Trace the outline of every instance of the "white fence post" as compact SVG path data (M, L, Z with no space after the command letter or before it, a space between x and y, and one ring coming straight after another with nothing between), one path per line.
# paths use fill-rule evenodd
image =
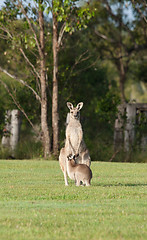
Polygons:
M114 147L115 151L119 150L123 147L124 131L124 125L125 109L125 105L123 104L124 105L119 105L118 108L118 113L116 121L115 119L114 134Z
M10 146L12 150L13 151L14 151L18 143L20 134L20 126L21 124L20 111L16 109L14 110L12 110L11 113L11 127L10 142Z
M3 132L2 143L1 141L2 146L6 147L10 147L10 136L11 132L10 134L11 130L11 110L7 110L5 116L5 126L3 130Z
M126 107L126 122L124 134L124 149L127 153L130 149L130 147L132 147L134 143L135 135L135 131L136 115L136 108L135 104L127 104Z

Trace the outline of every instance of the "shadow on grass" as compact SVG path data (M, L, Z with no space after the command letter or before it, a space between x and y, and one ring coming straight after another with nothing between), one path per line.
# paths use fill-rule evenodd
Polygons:
M93 183L92 186L108 187L118 187L116 186L121 187L132 187L143 186L147 186L147 184L143 183L121 183L115 184L117 183L112 184L108 184L98 183Z

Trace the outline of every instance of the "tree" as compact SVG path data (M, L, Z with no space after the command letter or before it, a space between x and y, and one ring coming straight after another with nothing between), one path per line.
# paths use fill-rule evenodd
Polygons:
M147 48L146 39L145 34L142 34L142 31L138 31L137 23L141 20L135 18L135 20L127 18L127 12L126 14L127 4L128 1L109 1L107 0L103 1L99 0L101 1L96 1L94 7L97 7L97 17L95 18L94 31L99 40L98 46L100 50L102 59L107 59L113 62L117 69L119 74L119 84L121 100L122 102L126 101L125 93L124 89L127 77L128 70L129 68L129 64L135 52L137 52L143 49Z
M44 157L48 157L50 154L51 146L50 141L50 137L48 123L48 108L47 89L47 83L46 74L45 55L45 49L44 30L44 26L43 7L43 0L39 0L38 4L39 6L39 12L38 10L39 18L40 36L40 47L38 43L38 47L40 59L40 74L41 92L41 127L43 134L44 153Z
M90 11L90 9L88 5L87 6L79 7L78 5L79 1L71 0L62 1L60 0L52 0L52 4L53 32L53 80L52 101L52 119L53 141L53 152L56 156L57 155L59 146L59 128L58 123L59 119L58 106L58 55L63 39L64 34L67 33L71 34L77 30L81 30L82 28L86 28L89 21L94 14L94 11Z
M59 134L59 128L58 123L59 119L58 106L58 52L59 48L58 39L58 25L57 14L55 10L54 1L52 1L52 13L53 21L52 19L53 25L53 80L52 97L52 121L53 139L53 151L54 155L56 155L58 154ZM56 5L58 1L56 1L55 5Z
M29 66L31 70L35 76L37 86L39 80L40 90L41 88L40 95L26 82L19 78L12 75L11 76L30 89L36 96L40 103L41 107L41 127L43 138L44 157L50 156L51 152L50 136L48 124L48 114L47 83L46 75L45 52L45 41L44 36L45 34L44 29L43 0L35 0L36 8L37 12L35 12L35 18L30 20L29 13L33 13L34 9L30 5L24 6L21 0L11 2L7 0L6 5L1 12L1 19L0 28L6 38L5 39L11 44L12 44L15 49L20 51ZM29 58L25 50L29 46L34 47L38 52L38 59L40 74L37 70L36 65L31 62L33 58ZM22 29L17 28L16 23L18 14L22 19L22 21L20 20L21 25L25 28L29 30L29 34L31 31L31 35L27 34L27 30L24 34ZM5 72L6 74L10 75L8 72L1 68L1 71ZM12 24L15 27L12 30ZM37 19L38 21L39 24L37 24Z
M53 141L53 152L56 156L58 152L58 146L59 142L58 138L59 132L58 122L59 118L58 107L58 54L63 38L65 32L72 34L75 30L80 30L87 27L87 23L93 15L90 11L88 5L85 7L79 7L78 4L79 1L71 0L62 1L60 0L56 1L34 0L35 8L29 3L25 3L25 1L15 0L11 1L7 0L6 2L6 6L1 13L1 23L0 28L6 37L7 42L11 43L16 49L20 51L34 75L36 83L39 87L40 93L35 90L31 85L19 78L11 74L11 76L30 89L40 102L41 108L41 127L43 135L44 156L46 157L50 155L51 152L50 147L50 136L48 122L48 97L47 95L48 87L46 67L45 36L45 29L44 14L51 11L52 12L53 32L53 77L52 100L52 119ZM23 27L25 31L25 36L21 29L16 27L19 22ZM1 70L10 76L9 72L1 68ZM36 62L32 56L31 51L37 58ZM16 19L19 14L20 20ZM8 22L12 23L11 25L7 24ZM39 65L39 73L37 69ZM13 30L12 25L15 25ZM47 37L46 42L47 44ZM29 53L28 48L30 51Z
M134 10L141 19L143 19L143 20L147 25L147 4L145 0L141 1L137 0L138 1L131 0L132 6L134 9Z

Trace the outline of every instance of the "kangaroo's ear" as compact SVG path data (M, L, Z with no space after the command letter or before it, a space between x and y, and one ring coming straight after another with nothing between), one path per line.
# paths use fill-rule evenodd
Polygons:
M73 108L73 104L69 102L67 102L67 106L71 111Z
M76 108L79 110L81 110L81 109L83 106L83 102L81 102L77 104Z

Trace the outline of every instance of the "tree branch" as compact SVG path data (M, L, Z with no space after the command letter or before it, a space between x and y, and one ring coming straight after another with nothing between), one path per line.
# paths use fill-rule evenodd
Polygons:
M22 8L22 13L24 14L26 18L30 28L33 34L38 48L39 52L42 52L38 39L35 31L29 18L21 2L19 1L21 0L18 0L18 2L20 6L21 10ZM16 7L19 7L17 4Z
M75 75L79 74L79 73L84 71L94 66L97 62L99 58L99 56L98 56L95 61L86 67L77 71L76 73L75 71Z
M20 52L21 52L24 57L26 61L31 67L39 79L40 79L40 75L39 74L36 70L34 66L30 61L23 50L22 47L19 47ZM3 26L0 26L0 29L8 34L11 39L13 39L13 37L11 33L10 33L8 29ZM0 34L0 38L4 37L4 36L6 37L2 39L6 39L8 38L4 35Z
M39 74L36 70L36 69L32 63L30 61L26 55L21 47L19 49L24 57L26 61L32 68L35 73L40 80L40 75Z
M7 28L4 27L6 26L0 25L0 29L6 33L7 33L10 38L12 39L14 37L12 35Z
M35 132L36 132L36 130L33 124L29 118L28 117L24 110L21 106L16 100L15 98L10 91L7 85L0 79L0 82L4 87L7 91L9 95L12 99L14 103L23 114L26 118L32 127Z
M35 96L38 101L39 99L40 104L41 102L41 98L40 97L34 89L27 84L24 80L20 79L15 76L11 74L6 70L0 67L0 71L1 71L7 75L11 78L15 79L17 81L31 90Z
M89 58L91 57L89 55L86 59L85 57L85 60L81 58L85 55L86 55L87 52L88 54L88 50L87 50L81 54L75 62L71 68L69 75L67 78L67 82L66 80L67 83L68 81L69 80L71 75L72 75L73 71L75 68L79 63L84 61L88 59Z
M58 47L59 49L62 41L63 35L65 31L66 22L65 24L64 22L60 30L58 40Z
M101 33L97 30L95 28L95 34L103 39L114 43L115 41L114 40L109 38L105 35Z
M113 162L112 161L120 151L121 150L117 150L117 152L116 150L110 159L109 162Z
M107 10L110 14L115 20L120 21L119 16L115 15L112 10L112 9L109 4L107 0L103 0L103 1L106 5L106 8ZM125 24L124 23L122 20L121 23L123 27L124 28L128 31L133 41L134 41L134 36L133 38L132 32L129 27Z
M2 34L0 34L0 38L3 39L8 40L8 37L6 35Z
M145 22L146 23L147 23L147 19L145 15L143 13L139 8L138 6L137 8L137 4L135 4L134 0L131 0L132 4L134 4L134 8L136 8L137 12L138 12ZM143 5L144 4L146 8L147 6L147 5L144 1Z

